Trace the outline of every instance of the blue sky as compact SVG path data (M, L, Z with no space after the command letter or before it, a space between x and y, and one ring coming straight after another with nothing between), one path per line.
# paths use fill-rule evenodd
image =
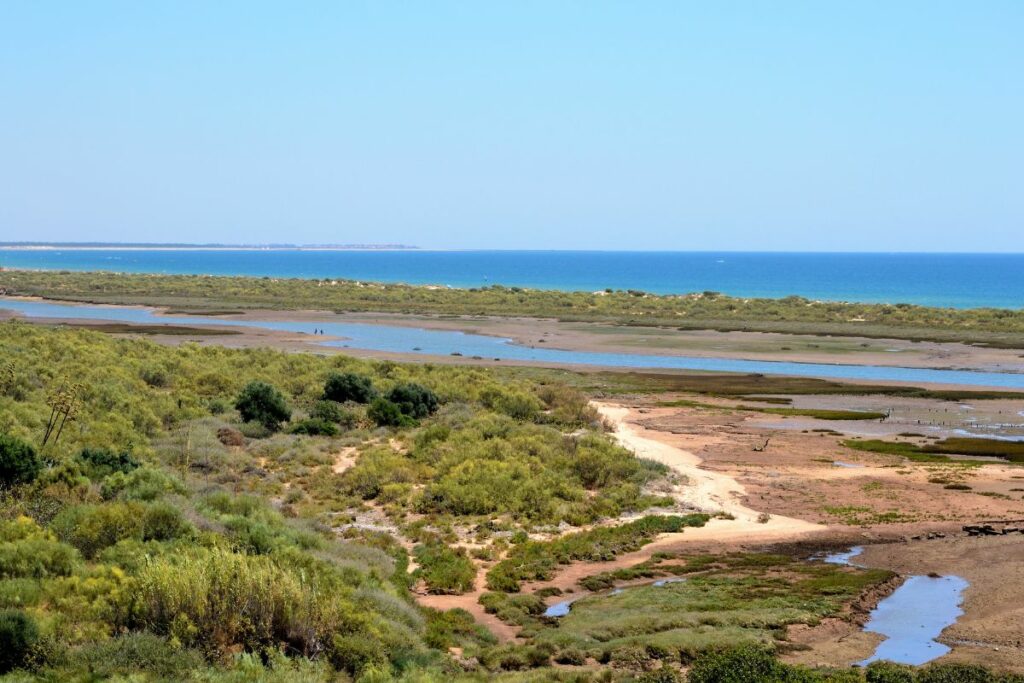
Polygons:
M295 242L400 242L440 248L511 248L1024 251L1024 3L1018 1L682 2L214 2L62 1L0 3L0 240Z

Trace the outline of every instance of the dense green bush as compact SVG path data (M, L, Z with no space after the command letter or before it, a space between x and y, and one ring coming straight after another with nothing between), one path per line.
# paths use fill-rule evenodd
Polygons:
M981 665L962 663L933 663L918 671L915 683L1007 683L1024 681L1024 677L1018 676L1004 676L998 675Z
M877 661L869 664L865 670L865 679L867 683L915 683L915 672L913 668L908 666L885 661Z
M411 634L402 632L402 627L383 618L378 607L370 610L369 594L362 596L324 563L296 565L270 557L238 554L222 550L195 548L183 553L158 558L141 569L115 607L117 623L124 628L148 630L174 639L188 647L197 647L213 657L221 657L239 647L256 652L283 643L297 655L314 656L328 651L333 660L346 656L345 669L358 670L364 660L387 662L391 653L403 646L410 647ZM339 647L338 638L344 639L346 647Z
M203 667L204 663L202 656L197 651L174 646L166 639L146 632L126 634L110 640L86 645L69 654L73 667L85 669L98 679L144 675L158 677L170 680L184 680L190 672Z
M327 420L315 418L310 418L293 423L287 432L297 434L327 436L336 436L339 432L337 425L333 422Z
M431 593L460 594L472 589L477 570L463 548L453 548L441 543L426 543L414 547L414 556L419 567L416 572L416 576L423 579Z
M71 547L57 541L52 534L27 517L22 517L12 520L0 521L0 579L28 578L39 579L60 576L66 576L72 573L79 561L78 553Z
M378 395L373 385L372 379L366 376L350 372L344 373L332 373L325 382L323 393L323 399L340 403L350 401L363 404L368 403Z
M481 392L480 401L486 407L497 412L502 413L520 421L531 421L536 418L542 406L541 402L538 397L525 391L506 387L491 387Z
M386 398L400 409L403 414L415 419L422 419L431 415L437 410L439 402L436 394L426 387L420 384L410 382L397 385L387 393Z
M92 448L86 447L79 453L78 460L82 463L84 471L92 479L98 480L115 473L126 474L138 468L140 464L132 454L128 451L115 452L108 448Z
M345 409L342 405L337 402L329 400L319 400L314 406L310 414L310 418L331 422L347 429L355 426L357 422L357 416L352 412Z
M773 653L764 647L751 645L738 647L722 651L708 651L697 658L689 671L688 683L785 683L788 679L786 667L777 661Z
M23 578L43 578L70 575L78 563L78 554L72 547L45 537L38 537L0 544L0 579Z
M237 397L235 405L243 420L257 422L270 431L275 431L279 429L281 423L290 420L291 412L287 405L283 396L276 388L264 382L255 381L249 383Z
M186 520L179 509L165 502L156 502L146 506L143 515L142 534L141 541L169 541L190 535L193 529L190 523Z
M367 417L379 426L407 427L415 424L415 420L411 417L402 412L401 408L396 404L386 399L378 397L372 401L367 411Z
M39 638L39 630L34 620L24 612L19 610L2 610L0 614L0 673L6 673L24 664Z
M477 623L471 614L462 608L455 608L448 610L438 610L428 609L425 640L426 644L437 649L444 650L465 643L492 645L497 642L495 637L484 627Z
M42 467L42 463L34 447L18 438L12 436L0 434L0 488L31 482L36 479Z
M127 474L117 472L107 477L101 484L101 493L105 499L113 499L147 501L152 501L171 494L183 495L187 493L186 487L177 477L165 471L149 467L142 467Z
M98 505L88 504L68 507L53 519L51 526L60 540L76 548L88 559L94 558L101 550L126 539L145 540L170 540L188 535L192 528L183 518L181 512L172 506L163 503L145 504L133 501L118 501Z

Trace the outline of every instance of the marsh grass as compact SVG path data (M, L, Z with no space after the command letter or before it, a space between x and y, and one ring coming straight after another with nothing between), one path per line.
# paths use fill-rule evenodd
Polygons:
M538 625L532 630L534 642L548 642L560 649L575 648L601 659L615 658L615 653L637 647L655 658L670 662L689 662L701 652L746 643L776 644L787 626L798 623L815 624L825 617L839 615L847 604L865 590L893 576L885 570L864 570L768 554L732 554L672 558L671 572L688 577L683 582L630 587L620 593L584 597L574 602L569 614L557 621L557 627Z
M933 443L921 445L907 442L893 442L881 440L866 440L852 439L842 441L843 445L857 450L902 456L916 462L927 463L945 463L975 466L981 466L983 462L951 458L945 456L974 456L999 458L1014 463L1024 463L1024 443L981 438L947 438Z

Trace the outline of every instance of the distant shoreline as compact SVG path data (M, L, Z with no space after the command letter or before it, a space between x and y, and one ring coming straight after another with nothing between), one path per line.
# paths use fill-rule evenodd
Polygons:
M118 244L42 243L36 244L14 243L0 243L0 249L7 250L34 251L69 250L88 251L405 251L420 250L419 246L405 245L274 245L172 244Z

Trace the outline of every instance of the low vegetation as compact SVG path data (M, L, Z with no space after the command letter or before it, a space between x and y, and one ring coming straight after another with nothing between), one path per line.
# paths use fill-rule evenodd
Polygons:
M844 421L855 420L879 420L887 417L886 413L874 411L861 411L847 410L757 406L742 404L732 406L714 404L683 399L659 402L658 405L669 407L689 407L706 409L731 410L737 410L784 416L793 416L810 417L815 419ZM772 398L771 402L777 402L781 399Z
M4 371L0 395L0 639L3 670L22 668L56 681L87 676L212 680L233 674L248 680L330 680L337 675L441 675L452 666L444 649L455 644L484 654L495 647L492 637L457 614L442 617L415 606L409 588L419 578L430 592L459 593L471 588L479 570L467 552L452 546L453 530L478 527L481 540L500 553L508 538L539 526L591 522L670 501L644 490L667 474L663 467L640 461L595 430L600 423L582 395L563 386L504 377L483 369L403 365L252 349L240 350L186 345L171 347L72 329L55 329L10 322L0 324ZM380 425L369 408L381 399L405 418L397 425ZM417 540L414 574L396 537L404 533ZM339 452L352 452L350 467L334 470ZM43 447L40 443L55 415L58 426ZM353 521L366 514L377 515L366 524Z
M639 291L569 292L495 286L467 289L457 289L348 281L171 275L21 271L1 271L0 287L5 293L104 303L145 303L189 310L262 308L476 315L536 316L575 321L592 321L691 329L740 330L964 342L1011 348L1024 348L1024 311L991 308L967 310L900 304L866 304L812 301L796 295L778 299L728 297L714 292L658 296Z
M1015 463L1024 463L1024 443L994 439L962 437L944 439L931 443L921 444L910 442L899 442L880 440L869 440L851 439L842 441L844 446L864 451L902 456L917 462L957 462L963 464L978 464L978 461L954 460L946 456L969 456L997 458Z
M506 558L493 567L487 574L487 587L494 591L513 592L519 591L522 581L550 579L559 565L565 565L575 561L609 560L620 554L637 550L661 533L678 533L686 528L703 526L710 518L705 514L693 514L684 516L647 516L633 522L613 527L602 527L561 537L551 541L525 541L514 547Z
M183 343L173 347L89 331L0 322L0 676L9 681L347 681L685 680L684 661L706 681L743 681L714 662L749 660L751 671L791 672L767 651L742 651L723 661L722 647L753 642L781 651L785 623L804 623L834 612L879 575L770 556L661 557L643 570L687 578L688 582L581 600L558 626L542 617L545 593L523 593L529 581L546 579L568 562L608 560L641 547L660 534L703 525L706 515L675 515L668 470L613 445L583 394L551 375L455 366L415 365ZM500 644L464 610L436 611L417 606L415 593L463 594L485 579L491 591L482 597L485 609L524 628L523 642ZM377 419L374 403L400 418ZM826 674L800 668L801 681ZM924 683L933 669L910 672ZM622 514L647 515L623 523Z

